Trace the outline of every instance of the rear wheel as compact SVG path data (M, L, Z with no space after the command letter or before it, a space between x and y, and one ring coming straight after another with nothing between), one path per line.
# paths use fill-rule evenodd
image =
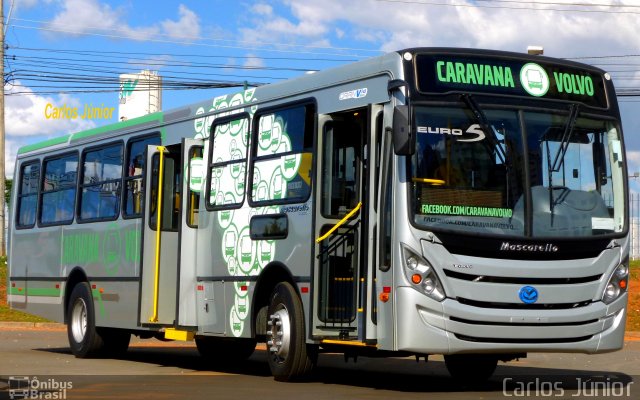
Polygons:
M444 357L446 366L450 374L454 379L459 380L464 383L473 384L479 384L488 380L493 374L497 366L498 360L496 356L487 354L457 354L453 355L445 355Z
M267 330L268 361L272 373L276 381L291 381L303 378L313 369L317 359L317 350L314 346L306 344L303 314L301 301L291 284L287 282L282 282L277 285L272 293L268 309Z
M88 283L82 281L74 287L70 296L67 307L68 325L67 323L68 338L71 350L74 355L79 358L89 358L97 355L104 345L102 338L97 331L95 325L95 313L93 301Z

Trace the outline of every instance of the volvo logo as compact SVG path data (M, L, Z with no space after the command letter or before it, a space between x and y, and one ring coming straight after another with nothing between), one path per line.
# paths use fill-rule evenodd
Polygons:
M524 286L519 290L518 294L521 301L526 304L531 304L535 303L538 299L539 294L537 289L531 286Z

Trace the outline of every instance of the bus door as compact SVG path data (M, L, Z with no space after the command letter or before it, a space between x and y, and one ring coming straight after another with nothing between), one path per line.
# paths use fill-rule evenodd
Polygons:
M371 157L372 117L374 109L377 115L381 107L376 106L321 116L319 120L320 133L318 139L318 188L316 192L315 229L316 247L315 252L312 330L312 336L342 340L364 340L374 332L367 333L367 327L371 325L367 320L371 303L370 291L372 287L369 258L369 237L373 237L370 233L369 214L372 183L367 164Z
M182 152L182 158L185 162L182 170L184 171L182 205L182 216L180 224L179 254L178 275L179 273L176 316L177 325L182 327L191 326L197 326L197 319L196 276L197 232L199 217L200 194L204 184L205 170L203 158L204 140L190 139L183 139Z
M147 146L147 162L146 183L143 224L141 300L140 309L140 321L142 325L154 324L175 326L179 251L179 236L183 179L182 146L178 144L170 146ZM157 232L158 219L161 229Z

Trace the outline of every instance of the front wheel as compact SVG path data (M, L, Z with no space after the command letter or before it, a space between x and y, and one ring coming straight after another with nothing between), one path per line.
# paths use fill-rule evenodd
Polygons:
M73 289L68 302L67 307L68 325L67 323L68 339L72 353L78 358L88 358L97 355L103 347L104 343L95 326L95 313L93 300L88 283L83 282L77 284Z
M291 381L298 380L308 375L313 368L317 359L317 352L314 346L306 344L302 304L298 295L290 283L286 282L281 282L274 288L268 309L267 332L268 361L272 374L277 381Z
M488 380L493 374L497 366L498 360L497 356L486 354L456 354L444 356L446 366L450 374L454 379L459 380L463 383L474 384L479 384Z

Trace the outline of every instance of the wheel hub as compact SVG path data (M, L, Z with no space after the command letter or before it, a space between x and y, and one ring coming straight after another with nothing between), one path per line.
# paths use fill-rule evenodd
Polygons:
M272 314L269 318L267 336L267 344L271 356L275 358L277 362L283 362L289 354L291 334L290 317L286 308L281 308Z
M79 298L74 303L72 312L71 317L71 328L74 339L77 343L81 343L84 339L86 334L87 328L87 308L86 304L83 299Z

